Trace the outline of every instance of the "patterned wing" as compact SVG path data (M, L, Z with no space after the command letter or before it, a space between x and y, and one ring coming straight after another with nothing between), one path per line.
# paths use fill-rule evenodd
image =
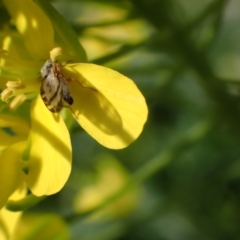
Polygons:
M40 93L43 100L48 109L52 112L58 112L62 109L63 105L62 100L63 96L62 95L62 90L60 81L54 70L54 65L48 60L44 65L41 70L42 85L41 86Z
M60 83L62 90L62 92L63 100L69 104L70 105L72 105L74 101L70 93L67 82L66 81L62 75L59 76Z

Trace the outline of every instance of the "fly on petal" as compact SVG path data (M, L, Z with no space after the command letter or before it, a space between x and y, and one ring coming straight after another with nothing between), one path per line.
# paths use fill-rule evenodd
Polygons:
M64 106L63 100L64 101L70 105L72 105L74 101L69 90L67 82L64 77L62 73L62 67L60 63L53 61L49 58L45 63L41 69L40 74L42 82L41 88L40 89L40 93L43 101L47 108L52 112L59 112L63 107L67 107L69 106Z

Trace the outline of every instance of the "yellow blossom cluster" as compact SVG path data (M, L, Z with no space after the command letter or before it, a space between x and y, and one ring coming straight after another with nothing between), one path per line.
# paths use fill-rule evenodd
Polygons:
M16 30L7 29L2 39L0 67L0 86L2 90L1 97L3 101L0 106L2 110L0 118L1 129L0 156L1 186L0 208L3 208L9 200L16 200L25 197L27 188L34 195L39 197L56 193L63 187L67 180L71 171L72 152L69 132L60 113L51 113L44 104L40 94L41 81L39 77L40 70L46 60L50 58L54 61L66 62L71 59L73 63L62 65L64 78L75 79L67 84L74 100L71 108L73 116L83 129L102 145L108 148L119 149L126 147L130 144L140 135L147 118L147 106L144 98L132 80L113 70L105 67L87 63L85 53L73 31L59 14L54 10L50 4L40 1L20 0L2 0L11 17ZM18 116L18 109L23 103L30 107L25 117ZM56 55L56 49L60 49Z

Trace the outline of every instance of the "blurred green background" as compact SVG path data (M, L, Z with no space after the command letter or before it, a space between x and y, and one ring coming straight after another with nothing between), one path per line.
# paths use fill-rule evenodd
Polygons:
M69 180L62 191L55 195L49 197L25 213L22 224L28 226L26 235L21 239L38 239L125 240L131 239L146 240L185 240L240 239L240 87L240 0L103 0L99 1L85 0L57 0L50 2L65 18L76 32L87 53L90 62L110 67L133 79L146 98L149 109L149 117L142 134L132 145L125 149L117 151L107 149L101 146L90 137L76 123L71 130L71 136L73 148L73 169ZM45 216L49 223L43 220L41 224L37 223L41 218L37 215ZM43 235L56 229L51 238Z

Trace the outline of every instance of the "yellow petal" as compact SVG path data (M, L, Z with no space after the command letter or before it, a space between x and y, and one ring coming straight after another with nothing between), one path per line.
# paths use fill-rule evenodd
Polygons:
M78 116L78 122L93 138L106 147L116 149L124 148L134 141L141 133L147 118L148 111L145 99L132 80L117 72L108 68L92 64L82 64L70 64L65 67L67 71L65 73L66 77L72 77L81 82L81 84L88 87L81 86L77 81L73 81L69 84L71 93L74 99L74 103L72 108L76 116ZM92 88L96 89L95 92Z
M25 139L26 138L22 136L18 136L10 135L4 131L0 129L0 139L3 141L0 141L0 151L5 149L6 147L10 146L15 143L21 141Z
M49 51L54 47L54 32L50 21L39 7L31 0L14 0L8 1L10 0L3 0L4 3L7 9L14 20L18 30L23 36L26 47L31 55L36 59L43 58L49 55Z
M9 197L22 183L24 179L24 175L21 169L21 157L23 152L26 145L26 142L19 142L11 146L4 151L1 156L0 167L0 174L1 178L0 191L1 194L0 199L0 208L2 208L5 204Z
M11 128L13 132L17 135L22 135L26 136L26 135L29 131L29 129L28 122L21 118L15 115L13 116L14 115L1 114L0 121L0 127L3 128Z
M29 131L29 127L27 122L22 119L15 116L5 114L1 114L0 121L0 151L13 144L14 143L21 141L26 139Z
M32 122L31 129L32 129L30 137L31 145L28 173L27 178L28 186L34 195L38 196L54 194L62 188L68 179L71 169L71 161L72 157L70 137L67 129L60 115L55 115L50 112L44 104L40 96L39 96L32 106L31 112Z
M12 239L12 235L13 235L19 219L22 214L22 212L12 212L8 210L5 208L3 208L0 212L0 240L5 239ZM18 189L11 195L10 199L13 200L18 200L22 198L26 195L26 190L25 188L22 188Z
M22 37L17 33L12 33L10 34L5 36L3 40L2 41L2 48L7 51L7 55L3 58L1 60L1 76L5 77L14 78L20 78L20 72L24 71L24 77L28 78L32 76L36 77L36 72L39 71L40 65L38 61L33 61L33 60L28 51L26 47ZM35 71L35 75L33 75L34 73ZM21 76L22 78L22 74L21 72ZM28 75L31 74L30 76Z

